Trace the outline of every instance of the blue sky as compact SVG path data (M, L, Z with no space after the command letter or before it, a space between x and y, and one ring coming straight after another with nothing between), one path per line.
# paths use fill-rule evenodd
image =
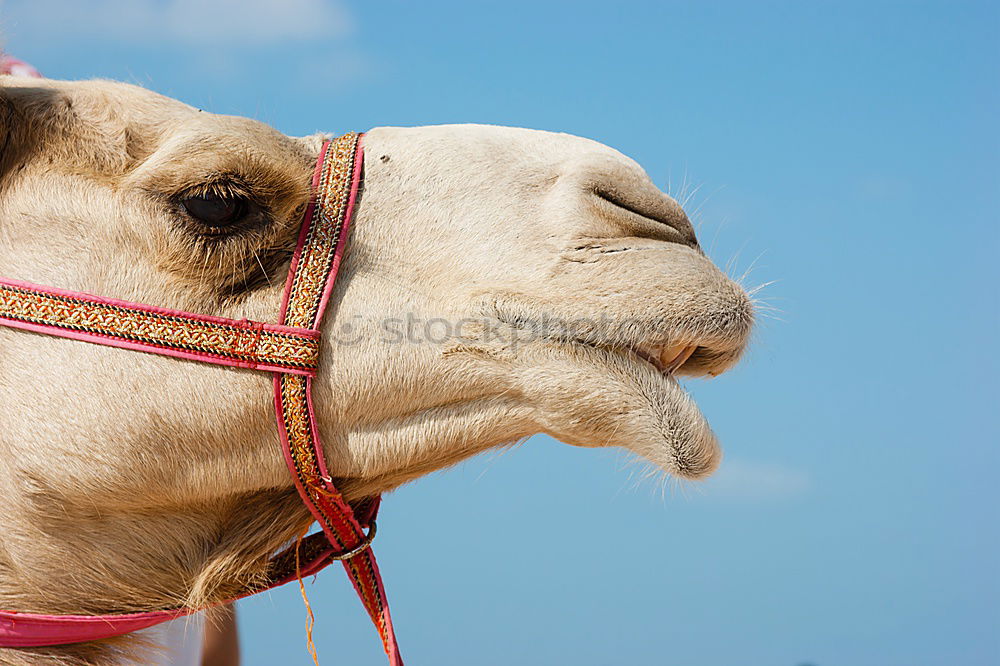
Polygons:
M405 656L410 664L777 666L933 666L1000 664L1000 538L996 520L998 452L998 211L1000 207L1000 5L984 2L628 2L380 3L132 1L7 0L0 5L0 28L8 50L56 78L106 77L135 82L209 110L256 117L290 134L450 122L486 122L564 131L600 140L636 158L662 187L691 192L702 244L718 262L754 284L774 281L762 294L777 311L763 318L745 363L719 380L689 382L728 455L716 479L662 488L619 451L573 449L541 435L506 453L485 455L401 489L385 501L377 544ZM310 586L321 664L382 664L376 638L342 574L331 569ZM299 591L290 587L241 604L246 664L308 664Z

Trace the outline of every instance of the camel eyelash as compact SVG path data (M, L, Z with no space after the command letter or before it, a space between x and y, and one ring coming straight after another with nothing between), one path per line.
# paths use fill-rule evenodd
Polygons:
M254 191L244 179L235 174L218 174L194 184L190 184L177 190L171 198L177 200L197 196L213 195L223 197L244 198L256 202L258 198Z
M234 179L227 178L214 180L186 188L170 198L171 206L181 218L185 220L195 233L202 237L216 238L237 236L244 232L263 229L272 222L266 206L262 205L245 184Z

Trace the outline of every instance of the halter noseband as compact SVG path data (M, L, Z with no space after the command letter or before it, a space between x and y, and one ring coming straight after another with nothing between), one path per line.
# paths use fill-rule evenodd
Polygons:
M378 496L352 507L337 490L326 466L312 404L311 383L317 372L321 321L337 275L359 189L363 162L362 135L350 133L323 144L312 181L313 197L307 209L285 287L279 325L200 315L33 285L0 277L0 325L8 327L139 351L274 373L274 401L279 435L285 460L299 495L322 529L271 558L265 583L246 590L238 599L313 573L340 559L377 629L391 666L402 666L381 577L370 545L375 535ZM198 609L181 608L137 613L87 616L34 614L0 610L0 647L39 647L98 640L136 631L191 613Z

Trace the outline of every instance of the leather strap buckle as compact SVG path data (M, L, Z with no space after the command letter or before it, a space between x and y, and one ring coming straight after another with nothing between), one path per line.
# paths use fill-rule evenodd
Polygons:
M377 522L373 519L369 522L368 532L364 539L356 546L352 549L331 555L329 559L338 561L351 559L370 547L377 533Z

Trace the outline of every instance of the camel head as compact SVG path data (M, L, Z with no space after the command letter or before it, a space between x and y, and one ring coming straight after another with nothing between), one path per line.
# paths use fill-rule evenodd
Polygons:
M746 346L754 314L747 294L708 260L681 205L657 189L637 163L600 143L564 134L491 126L376 127L365 136L364 183L342 269L324 329L321 370L314 386L317 414L331 467L349 499L373 495L487 449L543 431L571 445L624 447L679 478L698 479L711 473L721 460L717 439L675 376L717 375L734 364ZM122 610L171 596L215 595L207 568L219 574L238 559L257 557L309 521L297 502L275 438L269 377L0 328L0 482L8 499L0 510L0 606L51 612ZM0 274L29 282L207 314L276 322L283 281L310 191L310 178L323 137L290 138L257 121L208 113L133 86L107 82L56 82L0 77ZM115 586L96 581L107 570L108 539L123 559ZM68 552L77 570L60 578ZM34 580L31 567L57 573Z

